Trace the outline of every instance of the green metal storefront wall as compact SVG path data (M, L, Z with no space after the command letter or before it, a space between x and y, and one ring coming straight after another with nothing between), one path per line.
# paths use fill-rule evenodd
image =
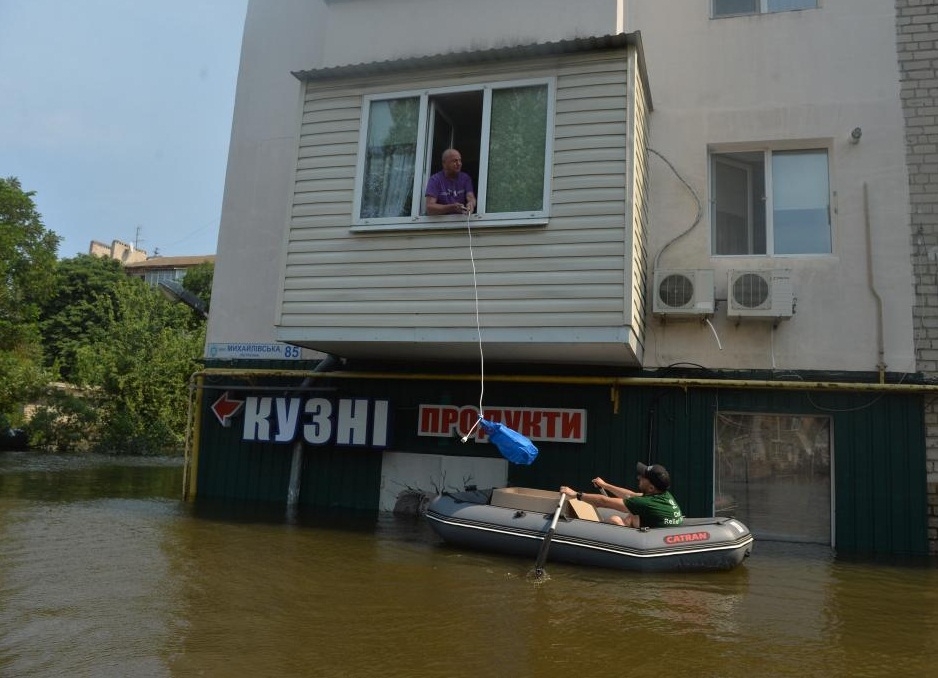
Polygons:
M509 484L552 489L564 484L586 489L597 474L615 483L633 485L636 461L664 463L672 472L674 491L687 515L710 515L713 498L714 419L717 411L828 415L833 423L835 533L839 550L852 552L927 554L927 515L923 407L921 395L767 390L727 390L647 386L614 389L600 386L505 383L486 383L484 406L572 408L588 410L586 444L539 442L540 455L532 466L510 466ZM197 481L197 497L243 501L286 502L293 448L292 444L243 443L239 419L229 429L220 426L209 408L228 386L247 387L249 382L218 378L204 390ZM315 380L316 393L334 398L375 398L391 402L391 450L443 455L499 457L492 445L416 435L419 404L478 405L479 385L475 381L330 379L326 377ZM305 446L298 504L302 507L338 507L371 510L377 509L383 453L376 449ZM231 395L310 395L293 391L233 391ZM281 378L251 381L254 388L298 384Z
M719 406L722 411L805 414L830 416L832 423L834 515L837 550L842 552L927 555L927 501L924 402L922 395L828 392L793 392L767 391L720 391Z

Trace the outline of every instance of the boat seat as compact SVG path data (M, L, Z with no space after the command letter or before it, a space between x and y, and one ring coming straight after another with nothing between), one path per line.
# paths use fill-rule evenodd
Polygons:
M491 505L519 510L549 514L556 510L560 493L530 488L510 487L508 488L496 488L492 490ZM562 514L564 518L571 519L576 518L601 522L600 518L593 507L585 502L570 498L565 504Z
M556 510L560 493L530 488L514 487L507 488L494 488L492 494L491 505L506 508L511 508L531 512L552 513Z

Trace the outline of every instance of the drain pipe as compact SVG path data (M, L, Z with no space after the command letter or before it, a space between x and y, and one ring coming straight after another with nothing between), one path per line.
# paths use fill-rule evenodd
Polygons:
M298 437L293 446L289 481L286 501L288 514L294 513L298 503L301 487L301 475L304 447L302 437ZM333 371L341 365L341 359L331 354L326 354L325 358L319 362L312 371L314 374ZM311 376L307 376L301 384L300 389L310 387L315 379Z
M868 184L863 182L863 202L867 258L867 270L869 287L876 300L877 310L877 339L878 361L876 365L879 375L880 383L885 383L884 340L883 313L883 301L876 288L873 266L871 227L868 193Z
M517 375L496 374L485 376L488 381L501 383L599 386L614 388L636 386L652 386L685 389L691 388L756 390L763 389L781 389L794 391L904 393L938 394L938 383L884 383L862 382L782 380L715 378L692 378L601 376L539 375ZM324 377L329 379L463 382L478 382L478 374L454 374L334 371L327 374L316 374L308 370L253 369L231 368L204 368L193 377L296 377ZM298 391L301 387L279 387L279 391Z

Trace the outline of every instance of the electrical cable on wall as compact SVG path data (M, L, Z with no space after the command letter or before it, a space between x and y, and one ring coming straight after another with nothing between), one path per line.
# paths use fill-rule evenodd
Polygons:
M654 270L657 271L659 267L659 260L665 250L692 231L700 221L703 215L702 203L696 192L677 170L671 162L660 153L649 146L647 150L661 159L671 170L680 182L685 186L692 196L696 205L696 215L691 225L685 230L666 243L658 252L655 257L654 264ZM709 318L704 319L709 327L717 343L719 350L723 350L722 344L715 328Z
M697 210L695 218L690 227L670 240L660 249L655 258L654 265L654 269L657 270L659 266L659 260L664 251L677 241L692 231L700 221L703 215L702 204L697 194L687 181L683 178L670 161L661 154L648 146L648 151L661 159L672 171L678 179L687 189L691 194L695 201Z

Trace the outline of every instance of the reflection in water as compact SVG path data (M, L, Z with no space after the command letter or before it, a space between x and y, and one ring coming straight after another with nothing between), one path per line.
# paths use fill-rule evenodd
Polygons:
M546 582L528 577L534 562L443 547L423 521L386 515L302 514L286 517L283 508L181 503L181 467L177 460L50 457L0 453L0 675L21 676L381 676L544 676L665 670L672 676L813 676L842 675L927 674L938 659L938 568L934 562L881 563L838 560L825 547L759 542L745 565L727 573L641 575L549 563Z

